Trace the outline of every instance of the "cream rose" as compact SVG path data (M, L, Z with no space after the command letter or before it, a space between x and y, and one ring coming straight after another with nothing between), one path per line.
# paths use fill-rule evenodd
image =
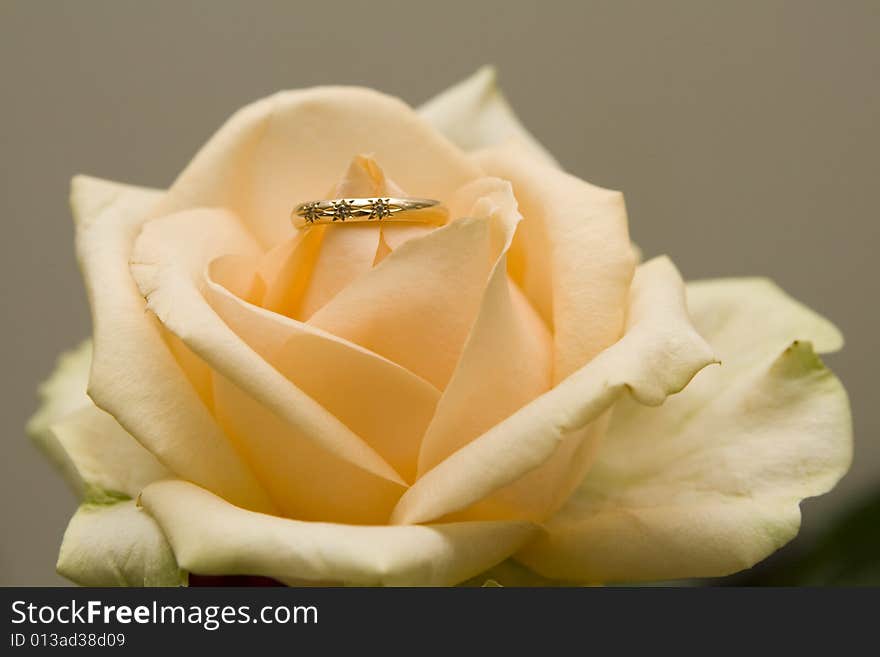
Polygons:
M763 279L735 279L685 284L665 256L639 264L628 235L623 196L567 175L516 120L485 69L415 112L398 100L361 88L322 88L281 93L244 108L228 121L165 192L77 176L71 186L78 254L92 306L94 339L66 356L43 389L44 402L29 430L63 468L85 500L65 532L58 571L80 584L183 585L188 575L262 575L288 583L450 585L515 569L518 582L543 578L589 583L723 575L752 565L797 534L800 499L829 490L847 469L851 454L850 418L845 391L815 354L841 347L837 329ZM288 216L295 203L312 198L387 195L442 198L451 213L446 225L351 223L294 231Z

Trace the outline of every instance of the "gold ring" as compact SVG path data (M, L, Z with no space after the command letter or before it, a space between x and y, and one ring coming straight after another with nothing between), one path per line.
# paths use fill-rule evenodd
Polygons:
M410 222L443 223L447 213L436 199L386 197L384 198L345 198L310 201L297 205L291 213L291 220L296 228L304 228L318 224L327 224L335 222L400 221ZM430 209L432 212L419 212Z

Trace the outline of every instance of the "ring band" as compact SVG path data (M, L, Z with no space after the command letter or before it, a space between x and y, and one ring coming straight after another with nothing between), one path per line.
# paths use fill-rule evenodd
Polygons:
M339 222L395 221L422 221L435 224L437 220L437 212L417 213L417 211L431 209L440 210L440 202L432 199L385 197L383 198L347 198L319 200L302 203L296 206L290 216L296 228L304 228L312 225Z

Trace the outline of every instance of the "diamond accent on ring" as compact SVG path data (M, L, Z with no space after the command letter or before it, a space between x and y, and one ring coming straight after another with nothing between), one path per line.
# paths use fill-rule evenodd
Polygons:
M390 205L390 199L386 198L379 198L374 200L373 200L369 207L370 211L369 219L380 219L392 215L392 209Z
M307 223L311 224L318 220L322 216L323 212L318 202L310 202L302 207L300 212L307 222Z
M333 201L332 208L332 213L333 221L344 221L352 217L353 208L352 201L343 200Z

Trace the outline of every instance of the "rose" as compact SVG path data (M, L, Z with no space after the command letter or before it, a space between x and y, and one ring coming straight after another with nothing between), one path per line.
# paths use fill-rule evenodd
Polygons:
M62 466L85 500L64 534L58 571L83 584L180 584L190 574L268 576L288 583L451 584L514 572L519 583L545 578L592 582L720 575L750 566L796 535L800 499L827 491L848 468L852 444L845 390L814 354L841 346L838 330L763 279L736 279L684 284L668 258L636 264L621 196L566 175L519 124L495 87L492 72L485 69L415 112L397 101L368 90L325 88L279 94L241 110L214 136L166 192L77 177L72 188L78 251L93 311L94 339L65 357L43 389L44 404L29 430ZM287 216L296 201L339 196L409 195L444 199L451 213L448 225L347 224L294 231Z

